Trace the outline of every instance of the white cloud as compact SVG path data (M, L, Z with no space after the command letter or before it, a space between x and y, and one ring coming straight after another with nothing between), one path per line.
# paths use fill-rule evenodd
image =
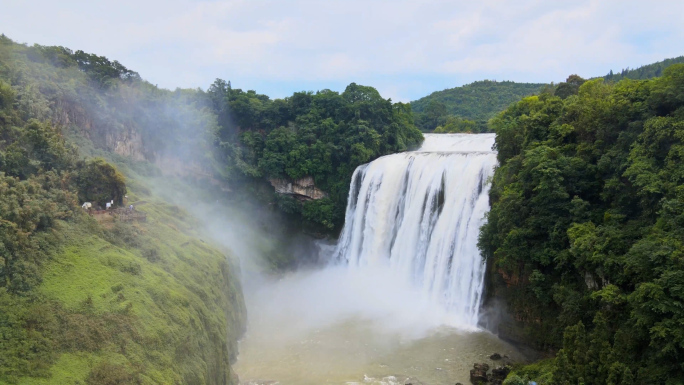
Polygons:
M9 0L0 16L0 31L19 41L44 44L57 44L100 54L120 61L154 83L167 87L206 87L216 76L260 86L258 91L269 93L269 84L320 84L319 88L352 81L363 81L398 99L414 99L431 91L455 86L475 79L490 78L545 82L562 80L572 72L591 77L628 66L634 67L667 57L682 55L684 2L663 0L656 5L635 1L545 1L535 0L507 1L375 0L321 1L227 0L205 1L179 0L157 1L119 1L115 7L103 2L69 1L54 2Z

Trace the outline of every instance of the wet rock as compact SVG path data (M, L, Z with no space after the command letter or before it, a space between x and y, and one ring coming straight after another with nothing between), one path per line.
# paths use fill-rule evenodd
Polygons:
M476 385L480 384L484 384L488 382L487 372L489 369L489 365L485 363L479 363L474 364L474 368L470 370L470 380L472 384Z
M498 353L493 353L495 354L492 354L489 358L493 360L499 360L503 357Z
M510 366L501 366L493 369L492 368L492 372L490 376L490 383L493 385L501 385L511 370Z

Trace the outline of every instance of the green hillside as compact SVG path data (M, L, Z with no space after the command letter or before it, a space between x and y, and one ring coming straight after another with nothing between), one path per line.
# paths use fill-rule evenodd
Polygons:
M449 116L476 122L480 122L478 131L487 128L482 128L484 122L523 97L538 93L545 84L529 83L518 83L510 81L500 81L483 80L459 87L438 91L410 103L415 115L416 124L422 131L432 131L438 126L443 125Z
M180 138L175 134L190 126L200 129L208 123L192 92L158 90L115 61L59 47L23 46L1 36L0 41L0 384L229 384L237 382L230 366L237 354L237 340L244 328L245 313L241 290L229 252L202 240L201 224L183 209L169 204L151 193L151 178L160 172L141 156L146 152L159 154ZM80 206L84 200L100 206L109 201L135 205L138 219L132 221L106 214L89 216ZM137 135L151 138L148 146L138 146ZM110 159L83 157L99 147L98 153ZM155 140L155 130L167 130L170 134ZM188 130L187 141L201 141Z

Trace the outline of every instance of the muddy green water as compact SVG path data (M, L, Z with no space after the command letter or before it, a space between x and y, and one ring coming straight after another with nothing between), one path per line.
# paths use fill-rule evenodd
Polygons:
M257 293L247 293L249 319L247 333L241 342L238 360L234 367L243 384L319 385L324 384L421 384L434 385L462 383L469 384L469 371L475 362L485 362L494 367L502 362L493 362L487 357L496 352L516 360L523 360L522 356L515 348L487 332L444 326L441 315L431 313L429 308L420 308L420 302L410 300L410 292L382 282L381 274L375 274L367 279L333 271L311 274L297 274L273 284L263 284ZM392 288L383 293L382 287Z
M492 365L498 364L488 358L494 352L505 354L514 359L522 358L514 348L487 332L460 331L452 328L443 327L430 331L423 338L407 338L397 333L382 333L364 320L351 320L346 322L310 331L292 339L277 335L259 334L253 329L242 342L239 359L235 368L241 379L242 384L263 384L278 383L284 385L345 384L403 384L408 383L438 385L442 384L469 383L469 372L474 362L486 362Z

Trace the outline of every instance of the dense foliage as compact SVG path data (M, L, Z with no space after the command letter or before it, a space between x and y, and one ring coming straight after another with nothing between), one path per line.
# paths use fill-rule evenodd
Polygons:
M601 79L586 81L571 77L565 86L557 88L562 97L549 92L525 98L498 115L492 122L497 134L496 144L500 165L496 170L490 195L492 208L481 234L480 246L489 262L497 294L506 299L516 319L527 325L530 338L542 347L559 348L553 376L553 384L676 384L684 382L684 222L684 65L678 64L665 69L662 77L651 80L624 80L613 85Z
M487 128L486 122L497 113L505 109L512 103L517 102L520 98L538 93L545 84L519 83L508 81L501 82L486 80L436 92L410 103L415 115L416 125L423 131L433 131L438 127L447 124L449 119L462 119L477 122L471 132L485 132ZM462 132L443 128L441 132Z
M233 178L286 178L290 180L313 176L316 186L329 194L329 198L299 204L291 199L281 198L278 202L283 210L301 214L304 218L329 231L342 224L351 175L356 167L383 155L406 150L422 142L422 134L414 126L410 105L384 100L374 88L351 83L342 94L325 89L316 93L298 92L285 99L271 100L267 96L231 88L229 83L218 80L207 90L219 118L218 137L225 161Z
M604 76L604 79L615 82L625 79L643 80L662 76L666 68L674 64L684 63L684 56L680 56L675 58L666 59L662 61L642 66L635 69L630 69L628 68L624 69L619 73L615 73L611 70L608 74Z

